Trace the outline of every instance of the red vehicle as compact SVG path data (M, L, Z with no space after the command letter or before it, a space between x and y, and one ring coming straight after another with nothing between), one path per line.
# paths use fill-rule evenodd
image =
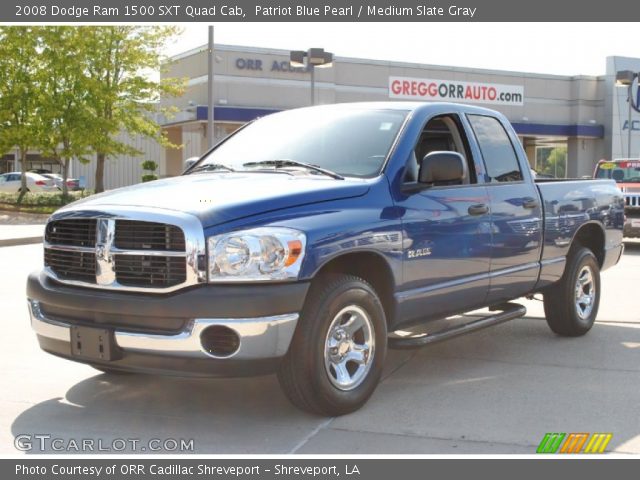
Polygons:
M632 238L640 238L640 159L619 159L617 160L600 160L597 165L594 174L594 178L601 179L614 179L625 196L625 214L626 218L624 228L624 236Z

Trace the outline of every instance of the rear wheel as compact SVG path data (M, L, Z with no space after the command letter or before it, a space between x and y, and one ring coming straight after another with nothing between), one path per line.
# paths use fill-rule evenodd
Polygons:
M331 416L341 415L355 411L365 403L376 388L381 375L387 348L387 335L385 314L375 290L363 279L348 275L336 275L317 280L311 289L291 344L278 372L278 377L283 390L291 402L299 408L312 413Z
M565 271L561 280L546 291L544 295L544 308L547 322L552 331L562 336L578 336L583 335L591 329L595 321L599 307L600 295L600 270L597 260L591 250L583 247L579 247L571 250Z

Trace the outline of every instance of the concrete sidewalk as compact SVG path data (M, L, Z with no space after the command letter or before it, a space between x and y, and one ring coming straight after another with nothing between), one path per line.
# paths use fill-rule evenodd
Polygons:
M49 215L28 214L17 212L0 212L0 247L23 245L42 242L45 223Z

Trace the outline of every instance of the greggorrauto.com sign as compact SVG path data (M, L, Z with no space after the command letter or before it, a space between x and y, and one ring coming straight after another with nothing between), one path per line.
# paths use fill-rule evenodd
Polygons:
M520 106L524 104L524 86L487 83L481 83L401 77L391 76L389 80L389 97L395 99L406 99L430 101L445 101L465 103L482 103L498 105L509 105Z

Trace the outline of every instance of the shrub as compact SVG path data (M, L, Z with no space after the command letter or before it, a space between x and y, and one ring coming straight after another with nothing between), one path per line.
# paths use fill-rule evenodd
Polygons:
M147 171L154 172L156 171L159 165L156 162L152 160L147 160L142 163L142 169Z
M153 181L158 179L158 176L154 174L146 174L142 175L142 182L148 182Z

